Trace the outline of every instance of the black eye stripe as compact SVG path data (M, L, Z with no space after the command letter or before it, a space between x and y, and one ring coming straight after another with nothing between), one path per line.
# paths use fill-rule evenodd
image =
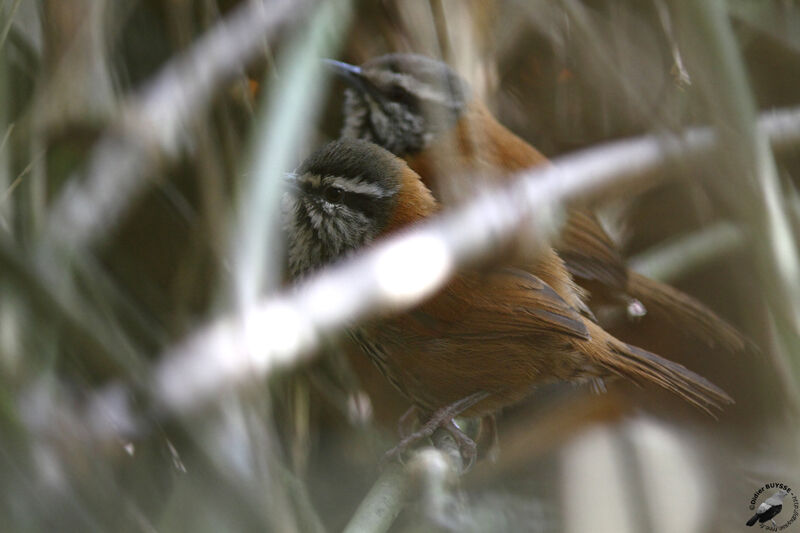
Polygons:
M370 218L375 218L380 212L383 206L382 199L365 194L348 191L346 190L341 203L353 209L361 212Z
M303 182L301 186L304 192L322 199L334 204L345 205L350 208L361 212L368 217L373 218L380 214L385 203L385 199L371 195L347 190L333 185L325 186L315 186L308 182ZM341 192L341 197L334 201L328 197L329 192L332 188Z
M405 101L413 97L413 96L408 90L401 86L396 84L394 84L389 87L387 92L389 97L393 100L400 101Z
M419 109L419 99L416 95L401 85L393 84L387 88L387 97L394 102L396 102L406 106L413 110Z

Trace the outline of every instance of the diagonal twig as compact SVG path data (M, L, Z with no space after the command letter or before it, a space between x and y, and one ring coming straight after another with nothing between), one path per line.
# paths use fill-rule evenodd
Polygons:
M205 108L217 89L241 71L241 67L256 57L262 50L265 40L285 25L301 17L312 3L305 0L261 0L245 3L211 29L183 54L168 63L156 78L124 103L118 120L97 145L88 164L85 179L72 179L54 205L47 227L49 242L58 243L68 249L84 246L102 237L129 204L146 189L148 178L166 159L175 159L194 113Z

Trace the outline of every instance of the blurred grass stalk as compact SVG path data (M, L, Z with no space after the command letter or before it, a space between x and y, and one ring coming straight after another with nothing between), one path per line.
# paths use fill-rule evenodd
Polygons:
M600 533L633 533L639 531L696 533L710 530L708 508L714 508L719 499L719 491L709 479L692 434L680 432L674 427L664 425L646 417L638 417L616 425L587 428L561 450L561 493L563 529L566 533L582 533L589 531Z
M0 144L0 233L13 234L12 221L13 215L12 204L9 200L8 193L12 184L10 146L9 140L13 130L13 125L9 123L10 101L8 97L9 89L7 54L3 53L3 47L5 39L13 21L14 14L21 1L17 0L7 14L5 9L0 8L0 22L3 28L0 38L0 101L7 104L0 106L0 132L3 132ZM17 343L20 325L16 303L13 298L1 298L0 303L0 367L4 374L14 374L21 356L18 349Z
M275 72L270 69L262 86L266 88L251 145L249 170L240 179L231 224L232 285L229 289L235 306L243 311L250 307L266 287L273 288L280 280L281 250L280 199L283 192L284 174L296 161L298 153L308 146L327 84L327 73L321 68L320 57L335 56L349 25L352 10L350 0L334 0L319 4L301 31L297 31L278 58ZM213 452L217 459L231 463L243 460L252 465L254 472L260 472L255 483L247 480L248 476L239 476L246 492L264 500L267 510L263 518L277 531L304 531L325 532L324 526L311 505L304 482L283 467L266 392L262 389L262 409L255 410L246 399L231 406L245 422L248 430L239 434L236 448L252 451L243 458L231 458L223 448Z
M673 282L708 262L715 260L743 247L746 243L746 232L734 224L726 221L716 223L690 235L657 246L629 259L628 263L632 270L651 278L669 283Z
M6 13L4 2L0 7L3 11L3 20L0 32L0 53L2 51L11 28L15 15L20 5L22 0L14 0L13 4L10 7Z
M350 0L334 0L321 4L305 30L297 34L276 63L277 73L270 71L263 83L263 87L268 87L258 120L252 146L250 170L242 178L236 204L235 223L232 234L233 276L235 302L242 308L250 307L266 288L275 288L280 280L282 241L280 222L280 199L284 189L283 177L298 161L298 154L309 147L308 140L314 137L313 130L330 78L319 60L324 57L335 57L347 31L353 11Z
M754 237L751 241L762 287L775 329L775 348L767 351L772 355L793 416L800 415L800 273L800 260L784 202L774 157L767 137L754 126L757 112L743 63L724 3L720 0L681 0L671 5L676 17L677 34L695 83L699 86L720 137L721 149L718 153L721 170L716 180L711 182L720 196L734 207L744 227L750 228Z
M12 204L9 200L9 191L13 181L11 177L11 163L10 138L13 131L13 124L9 123L10 108L7 54L3 53L3 42L0 42L0 102L7 104L0 107L0 231L11 234ZM13 20L13 12L8 14L0 7L0 24L9 28Z

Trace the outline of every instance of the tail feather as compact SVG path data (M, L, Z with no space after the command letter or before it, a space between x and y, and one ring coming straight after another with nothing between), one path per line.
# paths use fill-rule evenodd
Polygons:
M637 347L621 343L621 346L614 346L614 352L619 358L618 369L634 378L641 377L653 382L676 394L695 406L713 416L711 409L721 410L723 405L734 403L733 399L724 391L705 378L680 365Z
M751 343L736 329L700 302L676 289L630 270L626 292L631 296L641 301L650 314L669 321L675 324L684 331L693 335L711 346L719 346L729 351L741 351L747 348L752 348Z
M582 351L604 368L613 373L638 382L645 379L674 393L693 405L714 417L713 409L721 410L723 405L734 403L733 399L724 391L706 379L681 365L639 348L625 343L616 339L592 323L589 327L592 339L573 341L582 345ZM606 338L604 344L595 341L602 338Z

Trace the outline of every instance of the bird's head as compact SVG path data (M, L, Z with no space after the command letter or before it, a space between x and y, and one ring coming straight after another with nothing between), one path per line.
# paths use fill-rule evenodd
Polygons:
M350 87L346 90L344 104L345 124L342 131L342 137L357 138L371 141L402 157L422 150L441 133L448 131L455 125L466 108L469 98L469 89L465 81L445 63L415 54L388 54L371 59L360 67L327 59L327 63Z
M392 215L404 171L409 171L405 163L386 150L369 142L350 139L343 139L326 145L307 158L288 178L288 191L284 198L285 223L288 235L289 267L293 277L299 277L339 258L371 241L383 231Z

